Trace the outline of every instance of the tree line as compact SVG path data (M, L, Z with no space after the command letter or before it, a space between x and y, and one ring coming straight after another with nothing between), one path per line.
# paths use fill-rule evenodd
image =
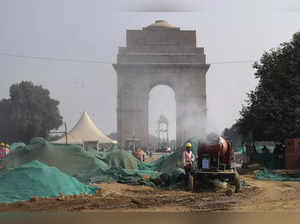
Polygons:
M254 75L258 80L258 84L256 88L248 94L247 100L240 113L240 117L237 121L231 128L225 129L223 134L230 136L239 136L245 141L258 141L262 140L277 141L283 141L287 138L293 138L300 137L300 32L294 34L291 41L283 43L277 48L264 53L258 62L253 65L256 71Z
M58 107L59 101L52 99L48 90L39 85L35 85L29 81L23 81L19 83L11 85L9 92L9 98L0 100L0 141L11 142L9 143L21 141L27 143L34 137L42 137L47 138L49 134L50 130L59 128L62 124L62 116L60 115Z

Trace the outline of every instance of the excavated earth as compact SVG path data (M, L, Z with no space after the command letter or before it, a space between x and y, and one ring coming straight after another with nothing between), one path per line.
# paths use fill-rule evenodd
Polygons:
M254 178L255 170L240 176L251 186L241 187L241 192L229 194L227 189L221 189L217 191L196 193L189 192L181 190L165 190L144 186L136 186L116 183L108 184L97 184L101 187L94 196L81 195L77 196L63 196L52 198L42 198L34 197L28 201L6 204L0 204L0 213L23 212L39 212L43 211L50 212L148 212L181 212L185 213L194 212L273 212L300 212L300 182L274 181L270 181L258 180Z
M68 196L44 199L42 198L33 197L30 201L7 204L0 204L0 212L17 211L91 211L105 211L110 212L115 211L134 212L138 211L151 212L171 212L178 211L182 212L199 211L224 211L231 210L235 206L255 196L260 190L255 187L244 187L240 193L234 193L230 196L225 190L220 190L216 192L211 192L193 193L180 190L163 190L145 186L136 186L114 183L112 184L98 184L101 188L95 195L91 196L80 195L78 196Z

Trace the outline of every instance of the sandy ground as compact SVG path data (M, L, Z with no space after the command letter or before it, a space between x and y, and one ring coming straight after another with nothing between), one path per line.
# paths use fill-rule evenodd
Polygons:
M249 184L255 186L259 189L259 193L251 197L239 204L232 207L231 210L238 212L238 211L245 212L300 212L300 182L291 182L283 181L285 182L275 181L263 181L254 179L251 177L244 177Z
M254 187L243 188L241 193L234 194L231 196L227 196L225 190L220 190L216 192L193 193L180 190L163 190L145 186L134 186L123 184L113 183L115 184L100 184L101 189L93 196L81 196L61 197L46 199L38 198L34 200L25 202L20 202L9 204L0 204L0 212L9 212L14 211L18 212L23 211L86 211L90 212L93 211L114 212L118 211L129 212L180 212L203 211L226 211L231 209L233 205L238 204L249 198L254 197L258 189Z
M250 186L241 188L241 192L230 195L226 194L226 190L222 189L215 192L207 192L195 193L178 190L163 190L145 186L135 186L115 183L111 184L98 184L102 188L93 196L75 196L59 197L46 199L36 198L31 201L8 204L0 204L0 212L55 211L78 212L76 211L90 212L164 212L224 212L300 212L300 182L263 181L254 179L252 174L241 175L242 177Z

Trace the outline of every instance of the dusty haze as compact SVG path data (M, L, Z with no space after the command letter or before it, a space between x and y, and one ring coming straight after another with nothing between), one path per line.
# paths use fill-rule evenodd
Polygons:
M116 74L111 66L116 60L117 51L119 46L125 46L125 39L126 29L140 29L152 23L158 19L163 19L183 30L196 30L198 46L204 47L207 58L207 62L212 64L207 74L208 126L210 130L220 132L226 127L230 127L238 117L241 106L246 98L246 93L255 88L257 82L253 77L252 61L258 60L264 51L278 46L282 42L290 40L293 33L300 30L300 3L296 0L250 0L246 1L234 0L223 1L211 0L202 1L198 0L193 1L121 0L107 1L85 0L29 0L25 1L15 0L0 0L0 98L8 97L9 85L24 80L30 80L49 89L52 97L58 99L61 103L59 108L69 127L73 126L83 111L87 111L98 127L108 134L116 130ZM171 123L175 123L174 104L170 90L161 88L150 100L153 105L150 108L154 118L149 117L155 122L163 112L169 118ZM15 57L11 55L53 58L46 60L42 59ZM171 125L170 137L175 138L175 125ZM151 131L156 127L157 123L152 121ZM63 60L59 59L72 59L73 61Z

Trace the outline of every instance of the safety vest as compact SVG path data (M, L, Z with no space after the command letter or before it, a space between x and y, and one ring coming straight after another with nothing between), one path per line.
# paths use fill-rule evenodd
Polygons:
M192 151L189 152L185 150L185 162L187 163L191 163L192 161L191 162L192 156Z
M142 151L139 150L137 153L137 157L140 161L142 158Z
M181 168L184 168L186 166L192 166L192 162L194 162L191 160L195 159L193 157L192 151L188 152L186 151L188 150L184 150L183 157L184 157L181 165Z
M10 149L6 147L4 150L5 154L6 157L8 155L10 150L8 150Z

